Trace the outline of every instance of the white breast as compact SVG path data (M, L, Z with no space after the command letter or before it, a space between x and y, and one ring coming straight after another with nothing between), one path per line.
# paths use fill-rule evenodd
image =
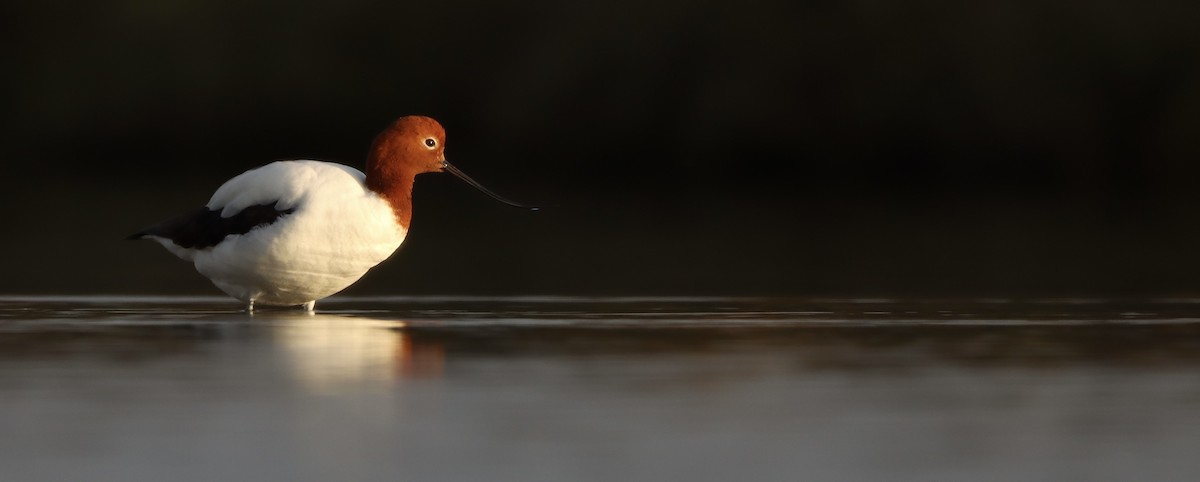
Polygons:
M206 205L212 210L220 209L223 217L232 216L246 207L274 202L279 210L295 209L292 213L267 226L256 228L242 235L229 236L214 247L192 253L196 268L226 293L239 299L264 304L294 305L323 298L340 291L356 281L371 268L389 257L401 245L406 233L388 202L365 187L363 173L344 165L318 161L279 161L239 175L220 187Z

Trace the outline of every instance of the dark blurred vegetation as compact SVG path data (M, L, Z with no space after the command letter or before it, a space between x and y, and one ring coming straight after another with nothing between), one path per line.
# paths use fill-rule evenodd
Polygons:
M498 2L266 1L235 3L147 0L92 2L23 0L0 5L0 38L6 46L2 127L4 250L0 292L217 292L189 267L149 243L122 243L123 235L204 201L222 181L244 170L277 158L319 158L359 166L370 138L399 114L422 113L439 118L449 129L449 159L500 193L548 208L536 215L499 206L447 176L424 176L418 184L413 230L401 252L355 287L351 293L524 293L1006 295L1200 295L1196 180L1200 170L1200 3L1184 1L828 1Z

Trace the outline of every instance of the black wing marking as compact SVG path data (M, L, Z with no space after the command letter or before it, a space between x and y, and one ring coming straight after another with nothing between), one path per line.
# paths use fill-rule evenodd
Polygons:
M295 208L284 210L276 210L274 202L250 206L230 217L226 218L220 217L221 209L212 210L203 207L185 214L150 227L131 235L127 239L140 239L147 236L156 236L169 239L179 246L185 248L203 249L217 245L228 236L246 233L258 227L271 224L281 218L294 212Z

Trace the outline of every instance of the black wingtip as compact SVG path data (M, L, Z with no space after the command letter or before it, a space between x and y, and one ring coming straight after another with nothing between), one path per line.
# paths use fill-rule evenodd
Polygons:
M139 232L128 236L123 239L125 240L139 240L144 238L147 234L148 233L143 232Z
M124 239L130 240L143 239L150 237L165 239L182 248L189 249L202 249L217 245L230 235L243 234L261 226L270 225L282 217L292 214L297 208L282 210L275 209L277 202L273 201L264 204L249 206L229 217L221 217L221 208L211 209L203 206L182 215L144 229Z

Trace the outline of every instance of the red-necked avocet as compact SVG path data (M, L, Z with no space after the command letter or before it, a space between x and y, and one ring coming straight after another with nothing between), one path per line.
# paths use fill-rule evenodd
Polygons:
M288 306L299 305L312 312L316 301L345 289L397 250L407 234L412 214L412 192L415 176L428 172L449 172L497 200L518 207L525 207L496 195L447 162L444 154L445 130L435 119L421 116L403 116L374 138L363 172L341 164L310 160L277 161L238 175L219 187L205 206L135 233L129 239L151 238L182 259L194 262L196 269L227 294L246 303L249 312L255 304Z

